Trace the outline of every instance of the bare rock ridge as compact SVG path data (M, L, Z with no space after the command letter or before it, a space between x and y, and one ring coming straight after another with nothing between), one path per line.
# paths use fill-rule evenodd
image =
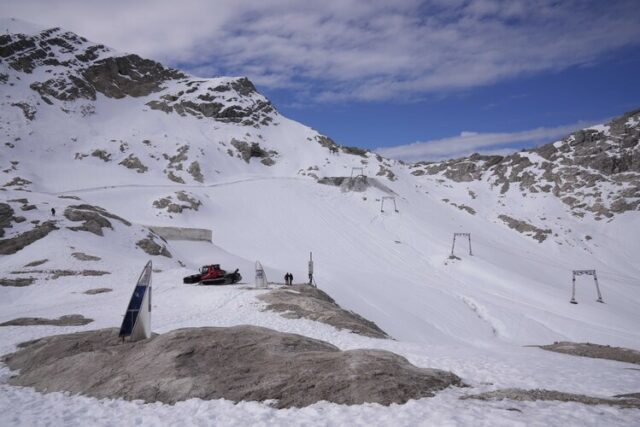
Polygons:
M43 325L62 326L81 326L92 322L93 319L86 318L82 315L76 314L71 315L65 315L55 319L51 319L31 317L14 319L6 322L0 323L0 326L39 326Z
M588 213L594 215L596 219L609 218L618 213L640 210L640 109L625 114L604 125L577 131L559 141L503 157L474 154L468 157L440 162L420 162L412 166L412 174L417 176L428 175L437 175L456 182L468 182L486 179L503 194L514 188L524 193L550 193L557 197L577 216L581 217Z
M14 385L34 387L38 391L65 391L101 398L139 399L149 402L173 403L191 398L210 399L225 398L236 402L275 400L277 408L304 407L322 400L342 404L359 404L371 402L387 405L425 397L450 386L463 386L461 379L448 371L414 367L404 357L382 350L358 350L342 351L328 343L298 335L283 333L255 326L237 326L225 328L212 327L179 329L138 342L120 342L116 328L53 336L21 344L19 351L2 357L11 370L21 370L8 381Z
M510 400L526 402L529 401L546 401L575 402L590 405L604 405L615 406L625 408L640 408L640 399L632 397L619 399L594 397L578 394L568 393L551 390L541 390L543 389L528 390L513 388L508 389L504 389L473 395L461 397L462 400L473 399L477 400L490 401ZM618 397L626 397L621 395Z
M640 351L619 347L587 343L561 342L555 342L554 344L538 346L537 347L546 350L570 355L593 358L612 360L640 365Z
M325 323L340 329L349 330L358 334L374 338L391 338L374 323L352 312L343 309L325 292L309 285L294 285L294 286L277 289L257 297L268 304L265 309L281 313L283 317L296 319L305 318Z

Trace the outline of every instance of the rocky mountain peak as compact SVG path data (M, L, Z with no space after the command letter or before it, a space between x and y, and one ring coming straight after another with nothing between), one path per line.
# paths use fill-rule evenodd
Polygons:
M191 115L201 118L210 118L225 122L240 123L257 127L267 125L274 120L275 110L269 101L258 93L252 82L247 77L229 78L198 79L149 59L145 59L135 54L122 54L100 44L92 43L85 38L59 28L23 31L20 26L7 25L7 34L0 36L0 84L16 85L28 83L29 89L36 92L41 100L50 105L81 100L95 101L98 94L117 99L128 97L151 97L146 103L148 107L169 113L174 112L180 115ZM33 111L36 107L21 99L25 111Z
M464 158L438 162L420 162L412 166L412 174L417 176L428 175L437 175L455 182L487 181L502 194L512 191L520 191L524 195L532 193L550 193L559 198L570 210L573 215L581 217L588 213L593 214L596 219L609 218L615 214L640 209L640 110L634 110L615 119L606 124L579 130L558 141L507 156L490 156L475 154Z

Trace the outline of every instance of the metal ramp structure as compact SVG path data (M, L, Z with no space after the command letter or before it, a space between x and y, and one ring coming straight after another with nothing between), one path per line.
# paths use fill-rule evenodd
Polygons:
M384 212L384 208L385 200L388 200L393 202L393 207L395 212L398 213L399 211L397 208L395 197L391 196L383 196L381 199L381 208L380 212Z
M471 234L469 233L454 233L453 236L453 241L452 246L451 253L450 257L455 257L454 253L456 241L457 236L458 237L467 237L468 241L469 255L472 256L471 238Z
M594 281L598 297L596 301L600 303L604 303L599 287L596 270L573 270L572 281L572 296L570 302L572 304L578 304L575 298L576 292L576 276L587 275L593 276Z
M151 284L152 268L152 263L150 260L144 268L136 284L124 317L119 334L123 341L128 338L132 341L136 341L149 338L151 337L151 294L152 288Z

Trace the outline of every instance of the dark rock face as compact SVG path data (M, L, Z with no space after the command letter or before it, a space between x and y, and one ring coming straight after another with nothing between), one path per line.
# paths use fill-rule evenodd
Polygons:
M617 213L640 210L640 110L634 110L610 122L602 129L587 129L578 131L557 142L507 156L484 156L476 154L465 158L434 163L423 162L413 165L412 175L440 175L456 182L467 182L486 179L503 193L516 188L524 193L551 193L563 201L575 215L582 216L586 213L592 213L596 218L611 217Z
M89 44L87 40L70 32L64 32L57 27L35 35L13 34L3 36L0 40L0 57L7 61L13 69L30 74L38 67L62 66L68 69L63 73L57 73L55 78L33 83L30 87L40 94L44 102L51 103L50 97L62 101L81 99L95 100L97 92L109 97L116 98L146 96L161 89L162 83L168 80L182 78L186 76L175 70L166 68L154 61L143 59L136 55L100 57L111 52L102 45ZM70 53L76 54L72 58L62 61L57 58Z
M82 222L82 225L68 228L74 231L85 231L90 232L99 236L103 236L102 228L106 228L113 229L111 223L107 218L117 220L127 226L131 226L131 223L115 215L108 212L102 208L90 205L83 204L81 205L72 205L66 208L63 215L69 220L73 222Z
M223 85L213 87L206 87L205 82L192 80L184 82L184 89L163 95L158 99L149 101L146 105L152 109L170 113L175 112L182 116L191 115L201 118L211 118L221 122L241 124L247 126L259 127L269 125L273 120L275 110L270 102L256 91L252 83L245 78L241 78ZM196 91L201 93L195 96ZM222 86L226 90L220 90Z
M438 391L453 385L462 386L460 378L446 371L414 367L403 357L386 351L374 350L341 351L331 344L294 334L288 334L253 326L237 326L226 328L192 328L175 330L143 341L121 343L116 328L49 337L21 344L21 350L4 357L3 361L12 369L20 369L19 374L9 380L10 384L33 387L43 391L66 391L102 398L140 399L149 402L158 401L171 404L191 398L210 399L224 398L237 402L275 399L277 408L302 407L324 400L348 405L372 402L388 405L431 396Z
M135 54L119 57L110 57L95 62L82 73L86 81L97 91L111 98L124 98L125 96L140 97L159 91L163 82L174 79L185 78L184 74L176 70L165 68L160 64L154 61L141 58Z
M0 286L15 287L22 287L31 285L37 280L33 277L24 277L20 278L0 278Z
M181 213L185 210L191 210L198 211L200 207L203 203L194 196L183 191L179 191L175 193L177 201L174 201L172 196L168 196L154 201L153 206L159 209L166 209L168 213Z
M207 81L197 81L179 71L164 66L157 62L131 54L119 56L103 45L90 43L85 39L70 32L65 32L57 27L34 35L8 34L0 37L0 58L14 70L24 73L33 73L36 68L43 68L50 77L30 84L31 89L38 93L45 103L52 105L57 101L96 100L97 94L118 99L126 97L142 97L158 93L158 98L147 102L148 107L169 113L175 112L181 115L192 115L202 118L212 118L219 121L258 127L268 125L273 121L275 110L269 101L257 92L255 86L245 76L213 87L208 87ZM30 121L35 114L25 103L15 103ZM170 80L177 89L174 93L164 93ZM10 78L4 73L3 83Z
M59 229L56 225L55 221L48 221L36 226L31 230L20 234L12 238L0 240L0 255L8 255L13 254L24 248L32 243L45 237L51 232Z
M145 173L149 168L142 163L139 158L132 154L131 154L119 163L121 165L129 169L135 170L139 173Z
M38 260L27 263L24 267L33 267L41 265L49 261L47 260L49 259L41 259L43 260Z
M342 146L341 149L344 152L348 154L361 156L366 158L367 156L368 151L364 149L357 147Z
M13 103L11 104L12 106L20 108L22 110L23 114L27 120L32 120L35 118L36 112L37 112L35 108L29 104L25 102L16 102L18 103Z
M352 312L344 310L326 293L314 287L307 285L297 285L275 290L257 297L268 304L265 309L282 313L283 318L305 318L325 323L340 329L346 329L358 334L374 338L391 338L374 323Z
M234 147L236 148L245 162L249 163L251 158L260 158L262 163L268 166L275 164L273 157L277 155L277 152L272 150L268 151L262 148L259 143L250 143L242 141L236 139L232 139L230 143Z
M204 179L199 163L197 161L193 161L187 170L190 175L192 176L194 180L198 182L203 183Z
M156 236L150 232L146 238L141 240L136 243L136 246L142 249L146 253L153 256L164 256L172 259L172 256L165 245L157 243L155 241Z
M498 217L500 219L511 228L521 233L528 235L536 240L541 243L553 232L549 229L541 229L533 225L521 220L516 219L503 214Z
M4 236L5 232L4 229L12 227L11 224L14 213L14 211L10 205L6 203L0 203L0 238Z

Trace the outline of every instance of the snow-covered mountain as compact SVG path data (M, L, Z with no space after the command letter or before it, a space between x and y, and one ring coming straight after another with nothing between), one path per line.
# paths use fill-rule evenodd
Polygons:
M0 327L0 353L11 351L19 342L53 333L118 325L138 273L150 257L154 264L154 331L163 332L185 326L255 324L326 340L341 348L378 347L402 354L415 364L454 371L475 388L510 387L546 388L602 396L639 391L640 382L614 362L577 360L521 346L564 340L594 342L640 349L638 265L640 112L631 113L604 125L578 132L563 140L506 157L478 156L438 163L407 165L358 148L341 146L312 129L282 116L246 77L198 78L135 55L120 53L61 29L41 29L15 20L2 20L0 42L0 251L0 322L23 316L52 317L78 313L95 321L83 327ZM262 262L271 281L279 281L290 270L296 282L306 280L308 256L312 250L317 284L343 306L375 322L397 341L359 337L312 321L286 319L260 311L261 304L243 290L184 286L180 279L202 264L215 262L240 271L250 284L256 259ZM333 419L342 424L364 410L362 420L392 420L401 413L408 424L422 422L435 404L442 408L432 422L456 421L460 411L470 417L488 410L479 404L458 404L459 390L434 400L396 408L340 409ZM553 407L531 403L529 420L547 422L560 413L572 423L597 413L597 408ZM149 226L195 227L212 230L213 242L163 241ZM55 406L55 402L2 385L3 405ZM605 303L597 303L593 282L581 276L577 284L577 305L569 304L573 269L596 269ZM638 415L632 410L615 413L606 422L624 424ZM456 239L455 256L450 258L453 233L471 233L472 257L465 240ZM505 409L495 405L488 411L506 423ZM68 397L65 404L77 407L91 404ZM89 296L83 292L96 288L114 290ZM223 410L240 414L244 407Z

